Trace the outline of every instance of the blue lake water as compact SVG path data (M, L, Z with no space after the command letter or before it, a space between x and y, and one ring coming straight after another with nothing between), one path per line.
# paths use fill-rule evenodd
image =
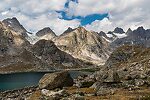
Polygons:
M17 89L29 86L37 86L39 81L42 77L43 75L47 73L48 72L29 72L27 73L21 73L5 74L0 74L0 91L4 91L9 90ZM72 78L75 78L79 75L86 74L90 74L88 73L76 71L69 71L70 74Z

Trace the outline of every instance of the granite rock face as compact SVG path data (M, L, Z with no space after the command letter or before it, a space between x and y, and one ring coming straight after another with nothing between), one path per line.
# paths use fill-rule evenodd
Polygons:
M37 36L41 39L49 40L53 40L56 36L56 35L49 27L45 27L47 28L44 28L36 33L36 37Z
M47 69L51 70L53 69L50 65L48 68L48 64L44 61L43 61L34 55L31 50L32 45L31 45L23 35L23 34L19 33L21 34L17 33L20 31L15 32L15 31L9 28L2 22L0 22L0 70L1 68L0 73L9 73L20 72L35 71L43 69Z
M55 68L58 69L73 68L80 68L88 66L88 64L89 64L91 63L87 63L73 57L69 54L65 53L67 52L62 51L59 49L57 47L54 43L53 41L49 40L40 40L31 47L31 51L39 58L44 61L49 65L52 66L50 65L56 64ZM91 65L92 67L92 64Z
M94 63L95 64L104 64L109 55L109 50L107 50L108 42L97 34L96 32L92 32L88 31L84 28L83 27L79 27L75 29L73 29L73 30L63 34L56 38L54 42L60 49L70 54L74 57L85 61Z
M116 33L121 33L119 34L125 33L123 29L121 28L116 27L113 32Z
M9 29L19 34L25 36L23 37L27 37L28 36L26 32L28 31L20 24L20 22L14 17L12 18L8 18L3 20L2 23Z
M0 70L1 68L0 73L8 73L19 72L38 71L50 71L56 69L76 68L87 67L91 66L93 65L87 62L83 62L83 61L73 57L69 54L57 48L57 46L50 40L40 40L36 43L34 44L30 44L30 43L27 39L29 34L25 35L24 33L28 33L27 32L19 22L16 18L11 18L13 19L7 18L9 19L5 19L3 22L0 22ZM38 33L41 34L45 34L52 31L48 28L45 28ZM54 32L53 35L55 36ZM48 33L48 34L52 34L50 33Z

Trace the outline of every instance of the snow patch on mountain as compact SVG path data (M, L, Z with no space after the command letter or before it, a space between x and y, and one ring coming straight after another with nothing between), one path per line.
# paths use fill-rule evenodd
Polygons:
M112 38L114 36L111 34L107 34L109 33L105 34L108 36L106 37Z
M34 34L29 34L31 33L26 32L28 36L26 39L32 44L35 44L38 40L39 42L40 38Z
M127 34L123 33L124 34L116 33L112 33L116 36L118 37L116 38L123 38L127 36Z
M112 42L112 41L108 39L103 36L101 37L106 40L108 42Z

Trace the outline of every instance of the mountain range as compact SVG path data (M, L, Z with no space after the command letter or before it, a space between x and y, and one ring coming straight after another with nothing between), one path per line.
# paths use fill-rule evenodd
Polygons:
M9 72L18 71L32 71L52 70L59 69L63 69L86 68L100 66L105 64L109 57L112 53L114 51L119 47L125 45L138 45L146 47L150 47L149 43L150 41L150 29L145 30L143 27L140 27L135 30L132 30L129 28L126 33L122 28L115 28L114 31L110 31L107 33L101 31L101 32L88 31L83 27L78 27L74 29L73 29L69 27L65 32L58 36L48 27L44 28L40 30L35 34L32 33L27 31L19 22L16 18L8 18L0 22L0 65L1 73L5 71L11 71Z

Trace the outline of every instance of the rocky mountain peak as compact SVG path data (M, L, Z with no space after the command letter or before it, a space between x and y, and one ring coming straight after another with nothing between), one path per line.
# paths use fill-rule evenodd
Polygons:
M128 32L132 32L131 28L130 28L126 31Z
M8 27L6 27L1 21L0 23L0 52L5 52L7 54L14 54L14 53L19 51L20 48L26 48L27 45L29 45L28 41L27 41L20 35L15 35L16 33L9 30Z
M127 34L129 34L133 32L131 29L132 28L129 28L126 33Z
M137 30L137 31L141 33L145 31L145 29L141 26L142 27L138 27Z
M78 27L74 29L73 29L69 32L67 33L71 33L73 31L76 33L81 33L79 34L83 33L87 33L87 31L84 27L80 26Z
M14 18L8 18L3 20L3 23L6 23L4 22L11 24L19 24L19 22L16 17L12 17Z
M84 27L80 26L74 30L80 33L86 33L87 31Z
M56 35L49 27L45 27L47 28L44 28L37 32L36 35L40 37L41 36L43 36L47 34L52 34L50 35L56 36Z
M75 39L79 38L80 40L80 36L81 38L83 34L84 36L88 33L92 33L88 31L83 27L80 26L74 29L70 28L70 27L62 34L57 38L69 37L67 36L71 37L75 37L73 38Z
M49 27L45 27L47 28L44 28L37 32L36 35L37 36L41 39L50 40L54 39L56 36L56 35Z
M28 31L20 24L21 23L17 20L18 19L14 17L12 18L8 18L3 20L2 22L6 27L15 32L19 34L17 35L22 35L26 37L28 36L26 32Z
M137 29L133 31L133 35L136 36L134 35L142 37L148 37L146 36L150 34L145 34L147 33L145 29L142 27L138 27Z
M56 39L55 43L61 50L66 52L72 55L73 55L73 57L84 60L90 62L94 61L92 62L94 63L103 64L104 60L107 59L108 55L107 49L104 48L107 48L108 42L97 33L96 32L92 32L87 30L83 27L79 27L70 32L66 34L60 36Z
M75 30L75 29L70 28L72 27L67 27L69 28L63 32L60 36L66 35L67 34Z
M123 29L118 27L116 27L113 32L116 33L121 33L119 34L125 33Z
M11 18L13 19L7 19L10 21L15 23L19 23L19 22L16 17Z
M70 27L67 27L69 28L65 31L64 32L64 33L68 33L74 30Z
M101 36L106 36L106 33L102 31L100 31L99 34Z
M114 33L110 31L106 34L112 34Z
M97 33L93 31L89 31L85 28L81 26L77 27L79 28L75 28L72 32L69 33L75 33L80 36L82 35L87 36L91 34L92 36L93 33Z
M84 27L81 27L81 26L78 27L74 29L70 28L67 29L68 32L66 33L65 32L63 34L60 35L60 37L68 37L68 36L74 37L74 39L84 40L86 38L86 35L92 34L92 32L88 31ZM68 30L70 30L68 31ZM70 31L70 32L69 32Z

